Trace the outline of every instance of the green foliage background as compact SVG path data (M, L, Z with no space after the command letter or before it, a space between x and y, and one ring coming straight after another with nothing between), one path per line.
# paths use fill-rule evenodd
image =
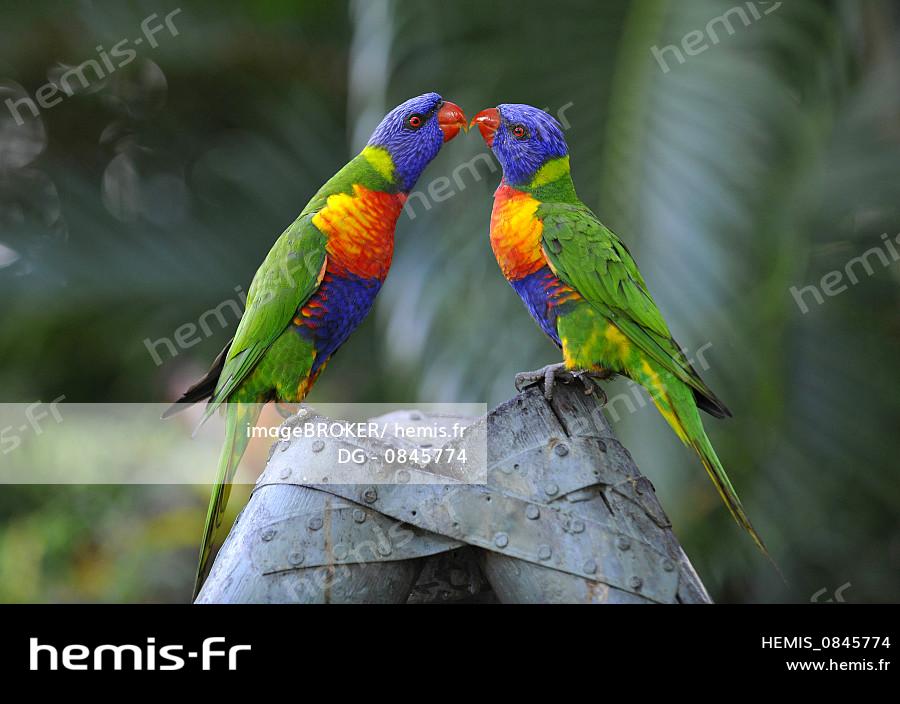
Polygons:
M703 348L711 368L703 376L736 413L731 422L708 421L708 430L753 519L789 579L783 585L731 522L700 467L648 405L620 415L616 429L655 485L682 541L715 598L724 601L803 601L846 585L846 601L896 601L900 597L898 287L899 267L879 261L844 292L801 310L790 290L812 284L900 232L900 75L897 3L876 0L756 2L761 18L744 27L731 0L391 2L393 1L131 2L28 2L0 8L0 100L33 93L60 71L139 33L143 18L176 10L177 35L157 34L158 47L140 46L135 61L19 127L0 105L0 401L25 402L66 394L68 401L166 402L217 353L235 325L232 318L158 366L143 341L161 339L244 290L272 242L320 184L354 154L385 111L407 97L434 89L472 113L501 102L524 102L565 112L574 175L581 197L630 245L669 324L689 352ZM477 174L454 170L485 150L473 133L451 143L427 170L419 189L457 172L461 180L400 219L394 268L372 314L319 380L310 401L501 401L513 394L512 374L557 359L500 274L486 241L491 194L499 178L484 159L474 162ZM0 601L179 601L188 596L207 493L204 487L4 486L0 492ZM662 68L650 50L697 39L709 48ZM729 11L735 29L712 40L707 23ZM629 391L616 381L609 396Z

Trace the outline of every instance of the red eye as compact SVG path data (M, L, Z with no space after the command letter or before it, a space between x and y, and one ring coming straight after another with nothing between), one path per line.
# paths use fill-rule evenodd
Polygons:
M422 126L423 122L423 118L419 115L413 115L408 118L408 125L413 128L416 129Z
M522 139L526 136L527 132L523 125L515 125L512 130L514 136L518 139Z

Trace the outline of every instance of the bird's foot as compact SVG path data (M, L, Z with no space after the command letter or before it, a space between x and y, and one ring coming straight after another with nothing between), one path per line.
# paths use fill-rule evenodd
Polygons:
M518 373L515 377L515 386L518 392L531 385L542 384L545 398L552 401L554 387L557 382L568 383L578 382L582 384L585 395L591 395L599 392L603 403L607 401L605 393L598 385L599 380L608 379L612 374L605 370L600 372L594 371L571 371L567 369L564 363L550 364L538 370Z
M581 382L585 389L585 395L596 395L601 406L606 404L608 400L607 396L603 388L601 387L599 381L610 379L613 373L603 370L601 372L591 371L576 371L571 374Z
M553 389L557 376L571 375L565 368L563 362L546 366L537 370L516 373L514 382L516 390L521 392L526 387L539 384L543 385L544 396L548 400L552 399Z

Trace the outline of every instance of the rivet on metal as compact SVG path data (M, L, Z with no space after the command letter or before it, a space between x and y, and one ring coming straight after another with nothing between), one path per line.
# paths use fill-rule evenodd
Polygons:
M632 576L629 581L629 586L636 590L640 590L643 585L643 581L640 577L636 576Z
M630 549L630 542L625 536L620 536L617 540L617 546L621 551L626 551Z
M509 542L509 538L507 534L502 532L496 534L494 538L494 543L497 547L502 548L506 547Z
M529 504L526 509L526 515L528 519L533 520L537 520L540 516L540 512L539 507L533 504Z
M414 411L409 414L409 419L413 421L417 421L422 420L422 414L416 411Z
M538 550L538 558L542 560L546 560L550 559L552 553L550 547L546 545L541 545Z
M277 532L273 529L267 529L262 533L261 538L265 542L270 542L275 536Z
M553 496L557 494L559 490L558 484L550 482L545 485L544 489L545 493L549 496Z
M289 442L285 440L280 443L279 449L280 453L285 451L289 448L290 444Z
M320 516L315 516L310 518L307 524L309 529L313 531L316 531L322 528L323 524L323 520Z
M285 480L289 478L291 474L291 469L289 468L283 468L280 473L279 475L280 479Z
M404 469L397 472L397 479L399 483L404 484L410 483L411 476L409 471Z
M325 446L324 441L320 439L316 439L312 444L312 451L317 453L323 450Z
M366 515L364 511L360 509L354 509L352 514L353 520L357 523L363 523L366 519Z
M565 456L569 453L569 449L567 445L563 443L555 445L554 451L556 455L561 457Z
M584 522L579 519L574 519L571 524L571 528L572 532L576 534L584 532L585 528Z
M288 560L291 565L300 565L304 561L304 557L303 553L299 552L293 552L288 556Z
M664 571L669 572L674 571L675 567L674 563L668 559L664 559L662 563L662 567Z
M593 559L589 559L584 563L583 567L583 571L588 574L595 574L598 568L596 563Z
M369 487L363 492L362 496L363 500L367 503L373 503L378 499L377 491L373 487Z
M389 543L380 543L377 547L377 551L381 556L386 556L391 555L392 549Z

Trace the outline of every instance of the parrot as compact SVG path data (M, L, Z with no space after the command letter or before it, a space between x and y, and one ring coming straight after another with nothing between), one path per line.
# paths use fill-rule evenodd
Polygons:
M268 402L299 403L304 399L334 353L368 314L389 270L392 258L395 226L407 198L425 168L444 145L469 125L461 107L432 92L409 99L390 111L379 124L364 148L317 191L300 214L275 242L253 278L235 335L213 362L210 370L163 413L164 418L208 398L201 424L219 410L225 416L225 436L206 519L194 589L194 600L205 578L216 532L221 525L233 478L263 404Z
M754 528L705 431L699 410L718 418L733 416L704 382L676 343L627 247L577 196L570 170L568 148L559 122L545 111L523 104L504 104L478 112L471 121L501 165L503 176L494 196L490 225L490 244L502 272L542 330L562 352L564 362L517 375L517 387L542 381L546 397L550 400L555 380L579 378L588 390L595 380L622 375L645 387L658 410L684 445L695 451L732 516L774 566L773 561L760 535Z

